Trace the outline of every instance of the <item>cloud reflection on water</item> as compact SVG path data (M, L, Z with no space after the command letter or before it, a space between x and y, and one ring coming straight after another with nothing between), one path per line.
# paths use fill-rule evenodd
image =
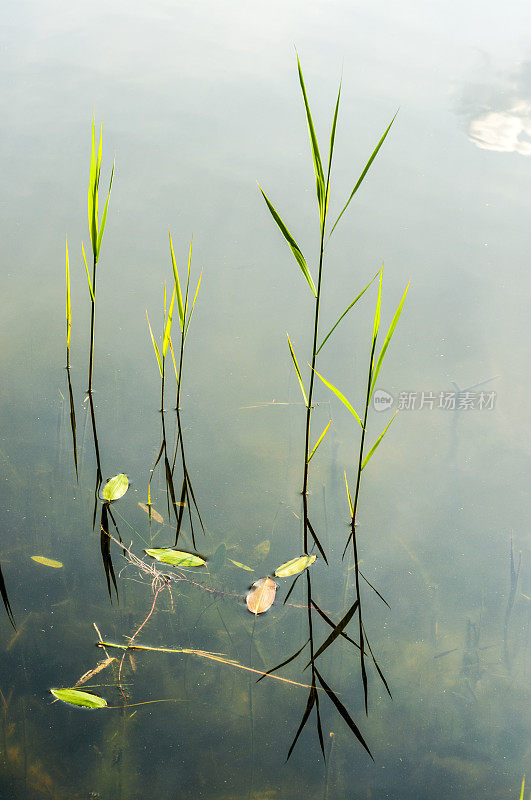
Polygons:
M468 138L480 149L502 152L514 152L527 156L531 155L531 62L523 62L515 72L507 74L500 73L488 84L475 84L468 86L462 96L461 111L468 120Z

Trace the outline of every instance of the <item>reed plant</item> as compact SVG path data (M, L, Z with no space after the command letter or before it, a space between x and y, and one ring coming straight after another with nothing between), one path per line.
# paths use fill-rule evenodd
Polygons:
M302 542L305 554L309 552L310 539L327 564L327 556L309 516L308 503L310 462L331 426L329 422L312 445L311 426L316 369L319 354L339 325L377 277L378 272L346 307L326 334L320 339L320 312L325 273L325 252L326 244L351 203L388 135L396 115L391 120L371 154L334 222L329 227L328 220L332 164L341 92L341 80L339 86L333 113L325 171L314 125L300 61L297 55L298 75L308 129L316 188L319 232L319 248L317 256L317 282L313 278L311 270L301 249L275 207L263 189L259 187L269 210L291 251L305 279L314 301L313 324L311 328L312 347L308 373L304 378L288 333L288 347L304 401L305 417L302 481ZM325 751L320 712L320 694L323 690L366 751L371 754L363 735L345 707L327 683L316 665L316 659L339 636L345 637L357 647L361 647L347 636L344 629L356 610L356 603L351 607L343 619L337 624L319 607L313 598L310 572L306 569L306 603L308 623L308 638L299 650L268 673L274 672L294 660L308 645L310 658L306 667L311 669L311 686L305 710L288 753L288 759L315 706L318 737L324 758ZM314 612L332 628L332 632L322 647L316 652L314 645ZM288 598L291 593L299 576L297 575L288 593Z
M92 250L92 280L90 274L84 247L82 242L82 250L91 301L91 322L88 382L88 393L92 392L94 346L95 328L96 280L97 266L100 256L102 241L106 223L109 200L112 186L115 164L113 160L108 190L101 219L99 221L99 189L102 155L102 124L100 130L98 149L96 151L95 121L93 117L89 183L88 196L88 215L90 239Z

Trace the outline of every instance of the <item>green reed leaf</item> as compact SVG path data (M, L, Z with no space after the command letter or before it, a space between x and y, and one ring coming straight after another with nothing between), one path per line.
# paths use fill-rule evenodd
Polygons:
M304 386L301 374L295 354L288 334L286 334L292 359L294 364L297 376L306 407L308 407L308 398Z
M111 172L108 192L102 216L100 228L97 237L96 258L96 262L99 258L103 235L105 228L109 201L112 185L115 166L115 161L113 161L113 166Z
M345 406L355 418L361 427L363 428L363 424L359 416L351 404L345 396L331 383L327 380L315 370L314 371L315 373L321 380L336 396Z
M50 689L51 694L57 699L74 706L95 709L105 708L107 705L107 700L89 692L72 688L66 688L64 689Z
M85 253L84 248L83 241L82 243L82 250L84 262L87 278L90 296L91 296L92 302L95 302L95 295L93 289L89 270Z
M70 350L71 332L71 305L70 286L69 263L68 243L66 237L66 312L67 334L67 339L66 343L67 347L67 350Z
M97 215L95 214L96 190L96 157L95 134L95 120L93 115L92 125L91 148L91 154L89 180L88 199L88 217L90 237L93 248L97 238L97 231L94 231L95 221Z
M169 237L171 258L174 277L177 296L178 309L181 331L184 331L185 322L183 300L179 277L174 251L171 234L169 230Z
M320 444L324 438L332 422L332 420L330 420L323 431L313 448L307 459L308 464L315 453Z
M163 373L163 368L162 361L157 343L153 334L149 319L148 313L146 308L146 315L149 329L158 365L161 377Z
M163 360L166 356L168 349L171 331L173 312L176 294L176 290L175 286L174 286L166 323L163 339L162 350L162 354Z
M376 383L377 378L382 365L383 360L401 314L407 294L409 289L410 283L408 283L396 311L383 344L375 366L371 382L370 392L370 396L372 396Z
M108 502L114 501L124 496L129 487L129 481L127 475L120 473L109 480L105 485L102 491L102 498Z
M328 172L328 178L329 180L331 169L332 161L335 139L336 128L339 108L341 91L342 85L342 80L341 78L339 85L338 93L334 112L332 125L331 130L329 149Z
M381 296L382 292L383 270L383 266L380 271L380 275L378 291L375 313L373 328L373 334L372 343L374 347L376 341L379 330L380 321L381 313Z
M325 183L322 164L316 135L311 113L300 62L297 54L297 62L299 78L301 88L305 107L307 121L309 132L314 170L316 182L316 189L321 221L322 222L324 218L325 198Z
M351 193L347 201L331 229L330 237L350 203L359 188L371 166L385 140L396 117L398 112L397 110L385 131L371 155Z
M345 481L348 503L349 505L350 515L352 519L354 511L352 499L348 483L346 471L345 469L344 474Z
M371 448L370 450L364 459L361 466L361 471L365 468L375 451L379 445L391 424L395 417L399 410L397 410L387 425Z
M206 561L198 556L189 553L168 548L154 548L152 549L145 549L146 554L160 562L168 564L172 566L181 567L196 567L205 565Z
M378 271L373 278L359 294L355 298L341 315L337 321L325 337L316 352L316 356L324 346L326 342L343 319L351 309L357 302L371 285L374 281L378 275Z
M302 572L314 563L317 557L316 555L303 555L303 556L292 559L278 567L274 572L275 577L289 577Z
M311 275L304 257L299 247L274 207L269 200L262 188L258 186L274 219L291 249L294 256L314 296L317 297L317 293L313 279Z
M184 334L186 337L191 320L195 306L199 290L201 284L203 271L201 270L193 301L191 307L190 313L188 317Z

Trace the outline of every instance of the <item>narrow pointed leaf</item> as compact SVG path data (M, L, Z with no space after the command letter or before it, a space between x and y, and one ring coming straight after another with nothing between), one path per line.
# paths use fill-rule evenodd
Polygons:
M306 523L308 528L317 547L326 564L328 565L328 561L324 550L311 524L309 519L306 519Z
M352 519L354 511L352 499L348 483L346 471L345 469L344 474L345 481L348 503L349 505L350 515Z
M383 360L401 314L410 284L408 281L408 283L396 311L383 344L374 369L371 383L370 396L372 396L376 383L377 378L381 368Z
M320 436L308 457L308 464L322 441L324 438L332 422L332 420L330 420Z
M364 179L386 138L395 119L397 114L395 114L370 157L345 205L336 220L330 232L330 237L357 191Z
M355 298L341 315L337 321L325 337L316 351L316 355L318 354L337 327L346 315L362 296L375 280L379 273L377 272L373 278L365 287Z
M192 316L195 306L199 290L201 284L203 271L201 270L196 289L189 316L186 324L185 333L185 337L186 337L191 320Z
M348 400L335 386L328 381L315 370L314 370L316 375L320 378L325 385L332 391L345 406L355 418L361 427L363 428L363 424L359 416L352 406Z
M275 577L289 577L302 572L315 562L316 558L316 555L306 555L292 559L278 567L274 572Z
M146 554L150 556L158 561L178 567L197 567L205 565L206 561L197 555L168 548L153 548L145 550Z
M96 183L96 158L95 135L95 120L93 116L92 125L91 151L88 198L88 218L91 243L96 240L96 236L93 240L94 210Z
M161 377L162 377L163 371L162 362L158 346L155 339L150 323L148 313L146 308L146 315L149 329L158 365Z
M306 407L308 407L308 398L304 386L301 374L295 354L290 339L289 334L287 334L288 343L291 355L295 368L297 376Z
M90 296L91 296L92 302L95 302L95 297L93 289L90 275L86 257L83 242L82 245L82 250L84 262L87 278Z
M129 481L126 474L120 473L109 480L104 487L102 491L102 498L108 502L114 501L124 496L129 487Z
M309 103L305 86L300 61L297 54L298 74L304 102L309 132L312 155L315 175L317 196L321 219L322 221L324 214L325 188L325 183L321 159L315 130L310 110Z
M372 341L374 346L379 330L380 321L381 313L381 296L382 292L383 270L383 266L378 274L380 275L375 314L373 328L373 337Z
M107 704L106 700L96 695L82 690L65 688L66 689L50 689L51 694L57 699L68 704L81 707L95 709L105 708Z
M66 312L67 334L67 349L70 350L71 332L71 304L70 285L69 264L68 243L66 238Z
M278 226L291 249L294 256L314 296L317 297L317 293L314 282L302 253L294 239L261 187L259 186L260 190L273 217Z
M309 717L316 700L317 690L315 686L312 686L310 690L306 707L301 722L290 747L286 760L288 761L292 753L298 739Z
M115 167L115 163L113 160L113 166L111 171L109 187L106 200L104 207L100 227L97 238L97 249L96 260L98 260L104 231L105 229L108 207L109 200L112 186L114 171Z
M184 331L184 326L185 324L183 300L179 277L174 251L171 234L169 230L169 237L171 258L173 271L176 290L179 316L181 331Z
M359 606L359 601L356 600L325 641L314 655L314 660L325 651L336 638L341 635L341 634L351 620Z
M307 645L311 639L307 639L300 649L293 654L284 661L264 673L261 677L257 679L257 683L261 681L262 679L285 666L294 660L300 655Z
M311 604L313 608L317 611L324 621L333 629L335 629L336 625L316 603L312 600ZM358 649L360 649L360 645L356 642L343 631L339 635L353 645ZM305 669L311 664L311 660L306 666Z
M367 455L364 459L362 463L361 470L365 468L375 451L379 445L395 417L399 410L397 410L387 425L371 448Z
M335 139L336 128L339 108L341 91L342 85L342 80L340 80L335 108L334 112L332 125L331 130L329 149L328 170L328 184L330 176L332 161Z
M178 385L179 383L179 377L175 356L171 337L170 335L169 340L169 345L171 352L175 375L177 383Z
M302 573L299 573L294 579L290 588L283 602L283 605L285 605L294 589L296 584Z
M193 242L193 235L192 235L190 244L188 261L187 268L187 276L185 296L184 305L184 319L186 320L187 315L189 290L190 278L191 265Z
M165 330L163 339L162 350L162 354L163 360L166 356L167 352L170 338L172 321L174 304L175 302L176 292L175 285L174 288L166 322Z
M0 564L0 594L2 598L7 615L11 624L15 631L17 630L15 625L14 616L11 607L2 571Z
M359 729L352 719L345 707L339 700L334 692L326 683L316 668L315 671L319 681L327 693L330 699L348 726L374 762L374 759L368 746Z

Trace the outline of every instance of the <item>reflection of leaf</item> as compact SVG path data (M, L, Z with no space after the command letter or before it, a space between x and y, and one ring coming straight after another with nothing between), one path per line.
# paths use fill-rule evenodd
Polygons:
M250 612L256 615L265 612L271 607L274 602L276 593L277 585L270 577L266 577L260 579L253 584L246 597L246 603Z
M129 487L129 482L127 476L122 473L113 477L107 482L102 491L102 495L103 499L110 502L121 498L127 491Z
M254 548L254 556L258 559L262 559L266 557L269 553L271 544L269 539L266 539Z
M276 577L287 577L295 575L301 572L312 564L313 564L316 559L316 555L306 555L292 559L278 567L274 573Z
M169 548L157 548L153 549L146 549L145 552L150 556L161 562L169 564L173 566L182 567L194 567L201 566L206 564L205 560L196 555L181 551L176 550Z
M62 568L63 566L62 562L42 556L32 556L31 559L38 563L49 567L56 568Z
M236 561L232 559L229 559L230 562L237 567L249 571L254 571L254 569L240 562Z
M208 569L211 574L214 574L220 571L224 565L226 560L226 555L227 549L225 544L221 543L216 550L211 558L209 558Z
M91 693L82 690L67 688L65 689L51 689L50 691L55 698L72 705L88 708L97 709L103 708L107 706L107 703L105 699Z
M163 524L164 520L161 514L152 507L146 504L139 502L138 504L140 508L146 512L154 521L160 524Z

